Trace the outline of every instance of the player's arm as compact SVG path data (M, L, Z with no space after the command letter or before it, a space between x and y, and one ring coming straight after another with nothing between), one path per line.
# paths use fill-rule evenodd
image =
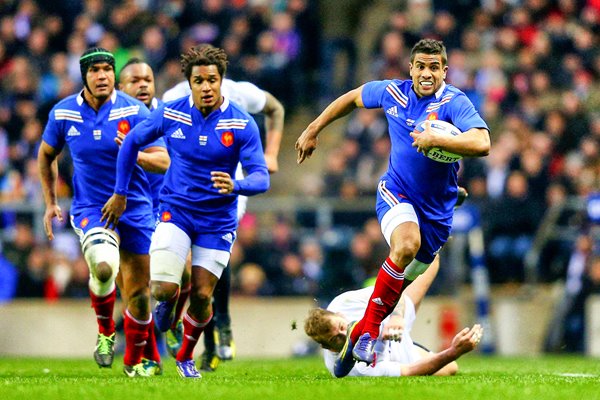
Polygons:
M57 198L56 185L58 177L58 164L56 159L59 153L51 146L42 140L38 153L38 165L41 185L46 206L45 213L43 219L44 228L49 241L54 238L52 227L52 219L55 217L62 222L62 213Z
M160 146L151 146L144 149L138 153L137 164L141 166L146 171L155 173L164 174L170 165L170 158L165 148ZM126 135L119 131L115 140L118 146L121 146Z
M411 364L401 364L401 376L413 376L430 375L434 374L466 353L472 351L478 344L481 339L483 332L483 328L477 324L470 328L465 328L456 335L448 348L438 353L429 353L420 360Z
M139 151L142 147L151 143L162 136L162 110L160 114L154 113L148 118L133 128L124 139L117 158L117 173L114 193L105 204L102 209L102 214L101 221L105 221L105 228L115 228L121 216L125 210L129 184L135 166L137 161Z
M143 169L149 172L164 174L170 166L170 158L166 149L166 148L158 146L152 146L146 148L142 151L138 153L137 162Z
M412 146L417 148L417 151L425 153L432 148L437 147L447 151L467 157L480 157L487 156L490 150L491 144L488 130L483 128L472 128L461 134L455 136L436 133L431 129L429 124L425 124L424 132L411 132L410 134L414 141Z
M319 133L332 122L348 114L355 109L364 107L362 96L363 85L346 93L338 98L328 105L325 109L302 133L296 142L295 147L298 153L297 160L298 164L302 163L305 159L310 158L317 146Z
M266 102L262 112L265 117L266 140L264 152L265 159L269 173L274 173L278 171L278 156L283 133L284 125L285 110L281 102L268 92L264 91L266 98Z

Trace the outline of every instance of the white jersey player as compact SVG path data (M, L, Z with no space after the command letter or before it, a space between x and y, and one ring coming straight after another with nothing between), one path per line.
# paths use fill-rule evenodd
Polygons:
M456 335L451 345L446 349L438 353L433 353L414 343L410 333L412 329L420 303L436 275L439 267L439 262L437 257L429 269L415 280L406 290L394 312L384 320L376 347L376 360L373 364L356 363L347 376L393 377L423 375L453 375L459 370L455 360L464 354L474 349L481 339L483 329L478 325L464 329ZM345 342L348 331L354 325L350 322L361 318L372 294L373 286L363 289L345 292L333 299L326 310L320 309L311 310L305 324L306 333L324 347L323 354L326 367L333 376L342 377L336 373L335 362Z

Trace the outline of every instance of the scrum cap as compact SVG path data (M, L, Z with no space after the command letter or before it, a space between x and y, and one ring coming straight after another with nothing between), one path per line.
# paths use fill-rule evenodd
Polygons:
M115 70L115 59L113 54L104 48L98 47L87 49L79 59L81 73L84 84L87 84L86 79L86 75L89 67L97 63L105 62L111 65Z

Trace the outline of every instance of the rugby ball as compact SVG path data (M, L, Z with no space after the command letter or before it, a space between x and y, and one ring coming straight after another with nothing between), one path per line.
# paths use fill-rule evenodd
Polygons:
M423 132L425 128L425 122L431 122L431 129L437 133L453 135L453 136L460 135L462 132L452 124L441 120L427 120L421 122L417 125L415 130L419 132ZM427 157L437 162L446 163L453 163L463 158L462 155L457 154L438 148L432 148L427 152Z

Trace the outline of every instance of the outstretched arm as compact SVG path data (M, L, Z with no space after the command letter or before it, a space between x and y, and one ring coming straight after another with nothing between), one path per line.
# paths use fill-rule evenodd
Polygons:
M46 207L45 213L43 219L44 228L49 241L54 238L52 227L52 219L55 217L62 222L62 212L57 200L56 185L58 174L58 167L56 159L58 152L51 146L42 140L38 153L38 164L41 184Z
M482 328L478 323L471 328L465 328L456 335L449 348L437 353L430 353L420 360L414 363L401 365L401 376L411 376L432 375L447 365L453 362L466 353L471 351L476 348L481 339L483 332ZM456 373L455 369L449 373Z
M264 114L265 118L266 140L264 152L265 159L269 173L274 173L278 171L278 155L283 134L285 110L280 101L276 99L273 95L265 91L266 98L266 102L262 112Z
M363 86L352 90L339 97L326 107L324 111L306 128L296 142L295 147L298 153L297 159L297 163L301 164L306 158L310 158L317 146L317 138L321 130L337 119L346 115L355 109L360 107L364 107L362 100L362 94Z

